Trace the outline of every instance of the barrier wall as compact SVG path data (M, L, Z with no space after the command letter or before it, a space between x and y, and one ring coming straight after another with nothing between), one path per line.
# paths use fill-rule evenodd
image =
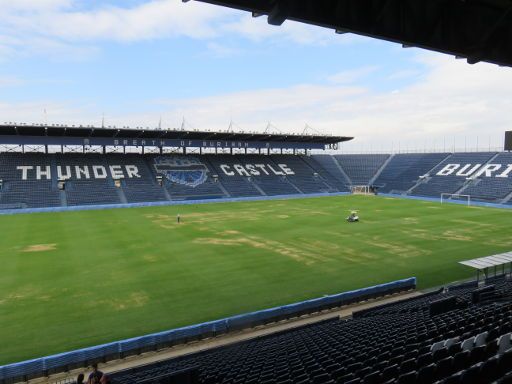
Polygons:
M201 204L224 203L250 201L264 201L271 200L294 199L315 198L320 197L349 195L349 192L338 192L334 193L297 194L288 195L262 196L231 198L213 199L187 200L181 200L157 202L118 204L92 205L86 206L59 207L37 208L13 209L0 209L0 215L26 214L31 213L58 212L93 210L118 209L123 208L149 207L162 206L184 205Z
M351 192L337 192L334 193L298 194L288 195L266 196L215 199L187 200L141 203L96 205L84 206L62 207L11 209L0 209L0 215L28 214L31 213L60 212L90 210L98 210L145 207L167 206L180 205L202 204L223 203L250 201L263 201L289 199L297 199L351 195ZM393 194L379 193L378 196L437 202L440 202L439 198L434 198ZM512 204L498 204L471 200L471 205L498 208L512 209ZM467 202L451 200L445 202L448 203L467 205Z
M158 349L169 347L238 330L291 318L328 309L415 288L416 284L416 277L405 279L352 291L346 292L264 310L195 325L96 346L8 365L0 366L0 383L11 383L49 375L55 373L68 371L76 368L89 366L93 363L103 362Z
M429 201L433 202L440 203L440 198L436 198L419 196L403 195L383 193L379 193L378 196L381 196L393 198L398 198L416 200ZM478 206L504 209L512 209L512 205L508 204L503 204L491 203L473 200L471 200L471 206ZM467 205L467 202L454 200L447 200L443 203L447 203L463 205Z

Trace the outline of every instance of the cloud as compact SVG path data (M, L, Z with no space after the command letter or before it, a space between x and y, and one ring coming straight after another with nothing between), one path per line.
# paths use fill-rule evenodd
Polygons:
M47 0L47 7L41 6L35 10L23 7L7 7L7 11L11 11L3 21L17 30L44 36L57 38L67 41L111 40L118 41L135 41L176 36L186 36L196 38L206 38L215 36L214 22L220 17L224 16L229 12L222 8L201 6L193 2L189 5L185 5L178 1L170 0L154 0L129 8L110 6L80 11L70 8L71 1Z
M36 12L44 10L53 10L65 8L70 7L72 3L72 0L9 0L0 0L0 11L4 12L15 11L23 11Z
M376 71L379 68L376 66L364 66L359 68L340 72L336 74L329 76L328 79L331 82L337 84L343 84L352 83L361 79Z
M405 69L403 70L399 70L392 73L386 78L389 80L400 80L407 79L421 75L421 71L414 69Z
M105 2L90 8L82 8L77 0L0 0L0 11L2 15L0 22L0 60L5 61L14 57L40 55L54 59L58 56L68 59L80 59L94 56L103 42L133 42L180 37L209 40L218 37L217 23L230 21L234 11L220 7L215 7L194 2L184 4L177 0L154 0L123 7L110 5Z
M223 55L232 48L226 45L225 38L234 36L256 42L265 41L266 45L276 41L291 41L298 44L323 45L349 42L358 38L352 35L335 35L332 30L290 21L285 22L282 27L268 26L265 17L253 19L249 13L197 2L189 2L185 4L178 0L153 0L133 3L123 6L113 5L108 2L83 3L75 0L0 0L0 59L20 55L42 54L48 48L48 57L66 51L60 48L69 48L70 55L82 51L79 57L92 53L103 42L119 42L126 43L182 37L207 41L213 48L222 46ZM55 51L47 47L52 45L61 47ZM212 50L219 55L219 49Z
M436 146L440 150L441 143L448 142L451 147L454 140L460 149L466 141L473 147L479 137L479 144L487 146L490 139L493 146L500 146L504 131L512 127L512 118L508 111L511 104L512 70L483 63L472 66L464 62L436 54L426 53L419 55L419 59L428 69L412 83L392 91L375 90L346 83L322 85L307 84L290 87L241 92L187 100L172 100L162 104L162 109L171 108L167 114L168 118L186 116L195 127L209 129L222 129L227 126L230 116L243 128L249 130L262 130L270 120L283 131L300 132L306 123L326 133L355 136L356 140L345 148L354 150L397 147L399 140L404 147L421 149Z
M24 83L20 78L13 76L0 76L0 88L6 87L10 87L22 85Z

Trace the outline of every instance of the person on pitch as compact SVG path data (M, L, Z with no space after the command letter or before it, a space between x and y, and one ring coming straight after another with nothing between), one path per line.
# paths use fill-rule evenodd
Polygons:
M178 212L176 219L177 217L177 222L179 225L181 221L181 217L179 213Z

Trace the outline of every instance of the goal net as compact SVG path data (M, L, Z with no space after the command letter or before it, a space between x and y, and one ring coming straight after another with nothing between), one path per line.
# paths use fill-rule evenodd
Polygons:
M441 203L443 203L449 201L461 201L467 204L468 206L471 205L471 196L466 194L460 194L442 193L441 196Z
M358 194L369 195L370 193L370 187L367 185L354 185L356 186L351 186L351 193L354 194Z

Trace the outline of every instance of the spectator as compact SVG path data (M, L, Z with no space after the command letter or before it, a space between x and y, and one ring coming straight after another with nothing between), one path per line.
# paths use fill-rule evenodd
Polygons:
M96 363L92 365L93 372L89 375L88 379L88 383L91 384L95 384L99 383L103 375L103 372L99 371Z
M109 376L105 374L103 375L102 376L100 380L100 384L111 384L111 381Z
M83 373L80 373L77 378L76 383L79 384L84 384L84 381L85 377Z

